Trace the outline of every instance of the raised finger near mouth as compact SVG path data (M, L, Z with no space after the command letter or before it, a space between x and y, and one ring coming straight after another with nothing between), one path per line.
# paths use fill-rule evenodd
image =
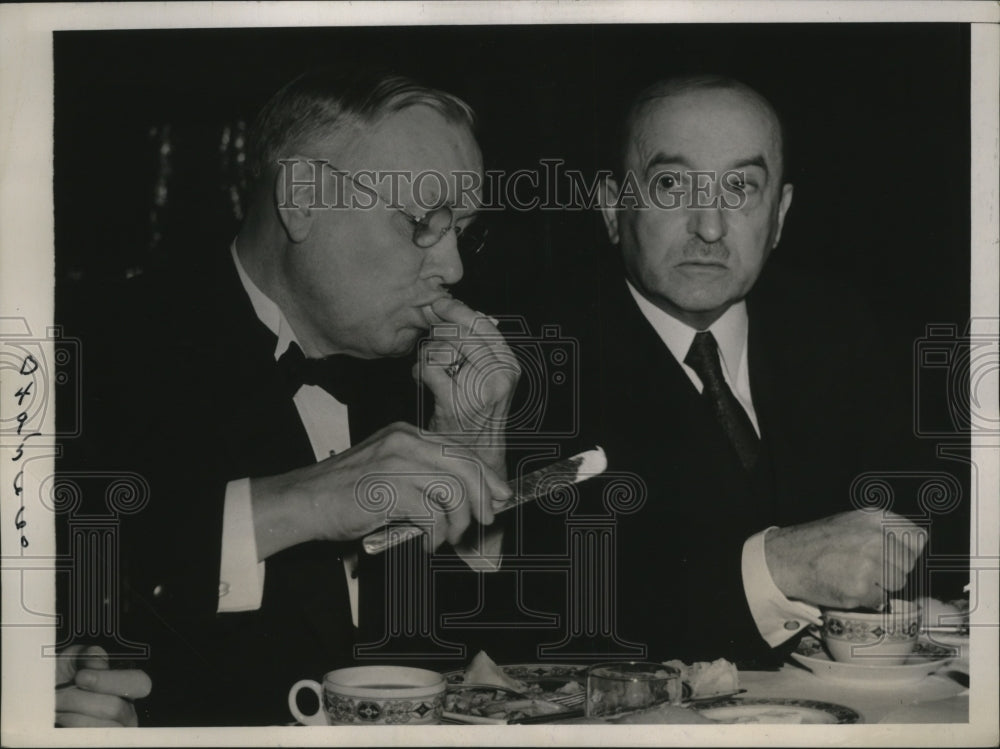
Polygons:
M460 300L448 296L437 300L430 305L430 311L440 322L457 324L473 335L495 333L498 322L495 318L476 311Z
M433 328L434 325L440 324L446 321L434 311L431 305L426 305L420 308L429 327Z
M499 342L494 340L498 334L494 319L474 311L462 302L451 297L437 300L434 304L422 308L431 330L431 341L449 346L455 353L445 361L439 358L435 363L442 363L445 373L453 379L469 361L470 346L485 346L489 349L495 348ZM479 338L485 333L485 337Z

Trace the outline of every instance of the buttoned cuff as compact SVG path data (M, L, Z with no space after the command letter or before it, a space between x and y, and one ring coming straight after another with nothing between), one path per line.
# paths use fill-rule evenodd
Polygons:
M258 562L249 477L229 482L226 488L222 531L218 613L249 611L260 609L264 585L265 562Z
M776 647L798 633L811 624L821 626L820 612L818 608L802 602L789 600L775 584L766 563L765 548L765 535L777 526L773 526L750 537L744 544L742 556L742 576L745 593L751 614L762 637L772 647Z

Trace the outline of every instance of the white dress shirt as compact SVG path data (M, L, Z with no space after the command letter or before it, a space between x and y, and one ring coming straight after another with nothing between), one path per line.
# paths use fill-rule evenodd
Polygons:
M219 580L219 613L257 610L261 605L265 573L265 562L258 562L249 477L228 482L225 496ZM295 394L293 400L312 447L316 460L320 461L351 447L347 407L319 386L303 385ZM235 241L231 247L232 257L240 280L259 319L277 338L274 355L276 361L286 351L292 342L298 343L294 332L279 307L262 292L247 275L237 257ZM493 572L499 570L502 529L495 526L483 530L482 536L461 544L454 549L470 568L483 572ZM358 578L354 575L357 565L357 554L348 554L343 559L354 626L358 627Z
M752 616L763 638L774 648L809 624L821 625L819 609L802 602L789 600L776 586L766 564L763 539L772 526L754 535L744 543L742 557L742 575L744 590ZM760 430L750 391L747 346L749 322L744 301L731 307L708 328L717 342L724 377L734 395L746 412L759 437ZM703 391L703 384L695 371L683 362L697 331L662 310L639 293L630 282L625 281L640 310L685 372L699 393Z

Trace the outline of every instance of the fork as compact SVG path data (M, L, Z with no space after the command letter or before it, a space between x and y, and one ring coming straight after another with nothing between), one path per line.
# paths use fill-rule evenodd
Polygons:
M547 697L546 701L565 707L574 707L581 704L585 701L586 693L583 691L571 694L560 695L553 697Z

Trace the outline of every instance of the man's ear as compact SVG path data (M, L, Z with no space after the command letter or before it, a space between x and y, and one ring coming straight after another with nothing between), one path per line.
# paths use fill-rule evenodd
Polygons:
M785 183L782 187L782 193L779 202L777 220L777 228L774 238L772 242L771 249L777 246L780 240L785 219L786 214L791 204L793 196L793 185L789 183Z
M617 245L620 238L617 205L619 190L618 182L610 175L601 181L599 188L599 194L600 208L609 239L613 245Z
M298 155L279 160L274 182L274 197L278 215L290 240L297 243L305 240L309 235L316 215L315 211L323 207L324 187L323 160L313 159Z

